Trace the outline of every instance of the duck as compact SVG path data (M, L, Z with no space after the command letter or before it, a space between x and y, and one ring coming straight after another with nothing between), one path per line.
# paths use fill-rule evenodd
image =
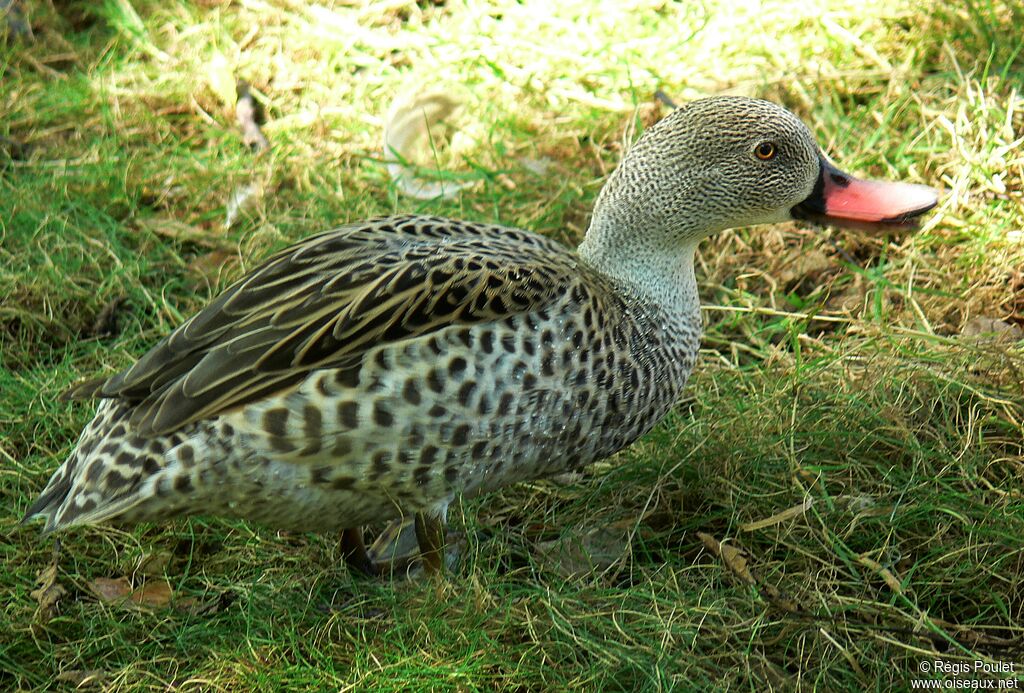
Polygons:
M621 160L597 196L588 230L575 251L538 233L489 223L407 213L351 223L309 237L270 256L120 372L91 379L66 393L71 400L99 400L96 413L22 520L43 519L45 534L98 523L136 524L196 515L239 518L279 529L341 533L344 557L355 570L380 573L363 542L362 528L374 522L403 521L413 526L422 566L434 575L444 570L447 510L456 497L476 497L512 484L582 469L630 445L656 425L677 402L697 361L703 323L693 258L702 239L726 229L797 220L863 228L910 228L937 203L937 192L921 184L860 180L839 170L822 152L805 123L781 106L751 97L715 96L686 103L646 130Z

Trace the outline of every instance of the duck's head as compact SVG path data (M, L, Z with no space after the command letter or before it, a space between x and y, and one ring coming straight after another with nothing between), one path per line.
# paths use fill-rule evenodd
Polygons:
M685 104L648 130L630 150L600 195L586 245L611 228L655 235L659 244L680 242L688 246L708 234L728 228L798 219L857 228L906 227L937 203L936 191L921 185L862 181L840 171L826 159L807 127L793 114L772 102L742 97L712 97Z

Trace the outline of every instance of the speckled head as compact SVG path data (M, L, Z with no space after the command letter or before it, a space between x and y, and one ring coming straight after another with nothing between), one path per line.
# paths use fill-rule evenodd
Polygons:
M808 128L796 116L774 103L750 98L725 96L701 99L682 106L648 130L630 150L601 192L588 236L581 248L583 256L600 254L602 244L626 243L635 247L639 239L627 239L624 231L642 231L647 241L669 252L672 246L690 247L708 234L728 228L784 221L798 218L844 225L907 225L937 202L935 192L923 186L860 181L835 169L823 155Z

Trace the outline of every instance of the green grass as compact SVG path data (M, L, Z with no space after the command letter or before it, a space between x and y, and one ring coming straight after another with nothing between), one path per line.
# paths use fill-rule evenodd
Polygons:
M900 690L932 658L1014 662L1024 672L1024 349L1019 332L993 340L963 333L979 317L1024 329L1024 59L1020 3L839 2L825 10L786 3L395 3L205 2L187 4L109 0L104 3L26 3L36 39L0 46L0 556L0 690L69 688L90 671L92 688L215 690L352 689L411 690ZM392 211L420 211L529 227L571 244L580 241L597 191L631 137L665 113L652 97L659 88L680 101L711 93L743 93L777 100L801 115L841 167L858 174L911 180L945 188L943 202L917 234L897 239L784 225L726 232L704 244L698 257L707 332L699 368L677 410L642 442L577 477L519 486L452 508L453 526L467 533L468 549L446 585L373 581L349 575L334 537L290 534L208 518L131 530L90 527L64 536L58 581L68 592L48 619L30 594L51 556L51 542L16 524L93 412L57 399L77 379L123 367L268 251L335 224ZM473 185L450 201L419 202L397 195L381 160L382 125L392 99L415 88L448 92L464 104L423 165ZM175 595L169 606L135 610L98 599L89 587L97 578L168 581ZM255 157L243 147L233 115L233 81L247 79L266 106L270 151ZM606 530L623 554L571 576L538 550L561 542L586 549L594 530ZM232 191L254 180L265 191L233 227L222 228ZM746 551L750 579L706 547L699 533ZM96 331L97 317L117 303L115 328Z

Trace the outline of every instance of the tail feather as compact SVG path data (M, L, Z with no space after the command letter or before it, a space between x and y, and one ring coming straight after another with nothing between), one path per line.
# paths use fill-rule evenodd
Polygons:
M132 435L126 422L130 412L129 406L108 399L100 405L94 418L81 434L74 450L62 466L56 470L38 499L27 510L20 524L25 524L35 518L45 518L44 535L76 525L93 524L116 518L153 495L156 485L154 473L163 467L163 456L150 447L153 442Z
M53 478L40 496L29 508L18 524L23 525L38 517L44 517L47 521L42 534L48 534L57 529L54 520L55 513L66 500L72 488L71 482L65 474L55 481Z
M83 400L95 399L100 396L103 387L109 379L108 375L103 377L92 378L73 387L61 394L60 401Z

